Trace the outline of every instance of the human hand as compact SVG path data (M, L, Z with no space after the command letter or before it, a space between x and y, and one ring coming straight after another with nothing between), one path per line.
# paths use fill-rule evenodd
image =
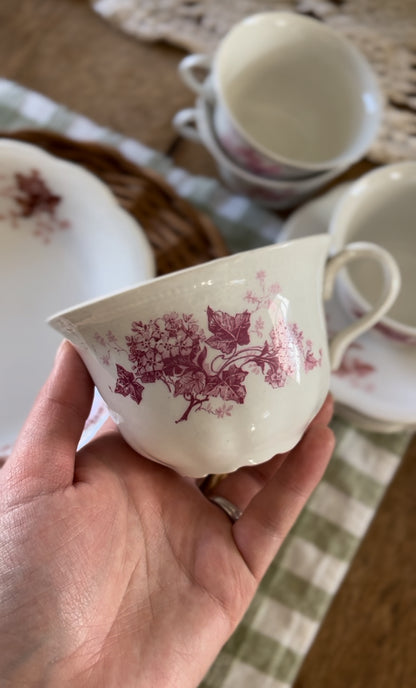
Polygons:
M298 445L291 451L257 467L243 468L226 477L213 490L243 509L243 516L233 524L223 511L206 497L195 482L140 456L124 442L115 426L104 427L94 440L77 453L76 448L91 405L93 385L84 364L67 341L59 350L52 373L39 396L8 461L0 471L0 668L1 686L21 688L36 686L103 688L195 688L246 611L262 577L324 471L333 449L333 436L327 425L332 414L332 401L328 399Z

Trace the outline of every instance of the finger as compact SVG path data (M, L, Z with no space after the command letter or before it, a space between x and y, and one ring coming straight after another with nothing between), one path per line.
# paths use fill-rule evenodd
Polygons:
M10 474L18 477L22 490L26 484L29 490L51 491L72 483L76 449L91 407L93 392L93 383L82 361L70 343L65 341L59 348L51 374L41 390L18 438L16 445L5 467L10 467Z
M312 424L301 441L289 455L279 470L249 504L241 517L233 526L233 534L237 545L250 570L258 581L263 576L313 490L321 479L334 447L334 437L332 431L324 425Z
M214 489L208 492L206 496L219 496L224 497L243 510L245 509L252 499L265 485L279 468L286 459L288 452L277 455L268 461L254 466L247 466L227 475L221 482L216 485Z
M119 432L117 427L111 417L108 417L94 435L92 439L96 439L102 436L103 435L108 435L109 432L114 432L118 434Z
M328 425L333 416L334 410L334 401L332 396L329 392L321 408L316 415L310 424Z
M253 498L265 485L280 468L284 462L289 453L288 452L277 455L267 462L254 466L244 467L228 475L209 492L209 496L215 495L224 497L244 511ZM327 425L331 419L333 412L333 400L331 395L328 395L325 400L320 410L311 423L311 425Z

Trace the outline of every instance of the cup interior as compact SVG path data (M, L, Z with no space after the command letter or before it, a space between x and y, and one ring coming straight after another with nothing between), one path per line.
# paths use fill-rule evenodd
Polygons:
M336 244L354 241L368 241L380 245L392 254L398 264L402 279L402 288L395 303L384 320L392 326L401 325L407 328L416 328L416 310L413 297L416 292L416 236L415 227L416 205L416 163L410 162L386 166L366 175L354 185L341 200L332 219L330 230ZM353 285L367 302L374 304L381 290L382 279L380 268L372 261L357 261L348 268L347 274Z
M214 63L214 72L220 96L237 130L263 153L295 165L307 166L311 169L323 169L359 158L370 145L379 126L381 98L375 77L370 66L361 54L348 42L331 29L315 20L290 13L278 12L256 15L245 20L232 29L221 44Z

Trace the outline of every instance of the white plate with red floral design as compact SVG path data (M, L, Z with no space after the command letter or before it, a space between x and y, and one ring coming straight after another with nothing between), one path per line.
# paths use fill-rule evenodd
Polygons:
M393 341L374 329L361 337L349 347L339 370L331 375L331 389L339 414L365 429L383 432L395 432L401 430L412 430L416 428L416 347ZM329 221L336 204L349 185L343 184L301 207L291 215L285 224L279 237L279 242L321 233L328 230ZM339 330L351 321L335 297L325 305L329 333Z
M120 208L110 190L94 176L77 165L60 160L32 145L3 139L0 143L0 273L2 341L0 361L0 457L7 456L42 384L51 369L60 338L45 322L51 312L124 288L153 277L155 273L154 258L148 242L141 228L130 215ZM107 413L101 398L97 394L84 433L84 439L99 427Z

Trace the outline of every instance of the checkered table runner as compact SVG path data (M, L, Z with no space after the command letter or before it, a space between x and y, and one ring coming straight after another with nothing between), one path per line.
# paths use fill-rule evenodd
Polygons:
M387 488L393 477L410 438L407 433L386 435L362 432L335 417L332 424L337 440L334 455L324 477L301 514L280 552L270 567L247 613L236 631L224 647L199 688L289 688L293 683L303 660L315 637L325 614L345 575ZM165 177L177 193L208 214L223 234L230 249L236 251L272 243L278 238L282 223L278 217L259 208L245 198L230 194L216 180L192 175L174 166L170 159L134 140L102 127L39 94L0 78L0 127L3 131L24 128L49 128L76 139L101 142L112 145L133 162L151 168Z

